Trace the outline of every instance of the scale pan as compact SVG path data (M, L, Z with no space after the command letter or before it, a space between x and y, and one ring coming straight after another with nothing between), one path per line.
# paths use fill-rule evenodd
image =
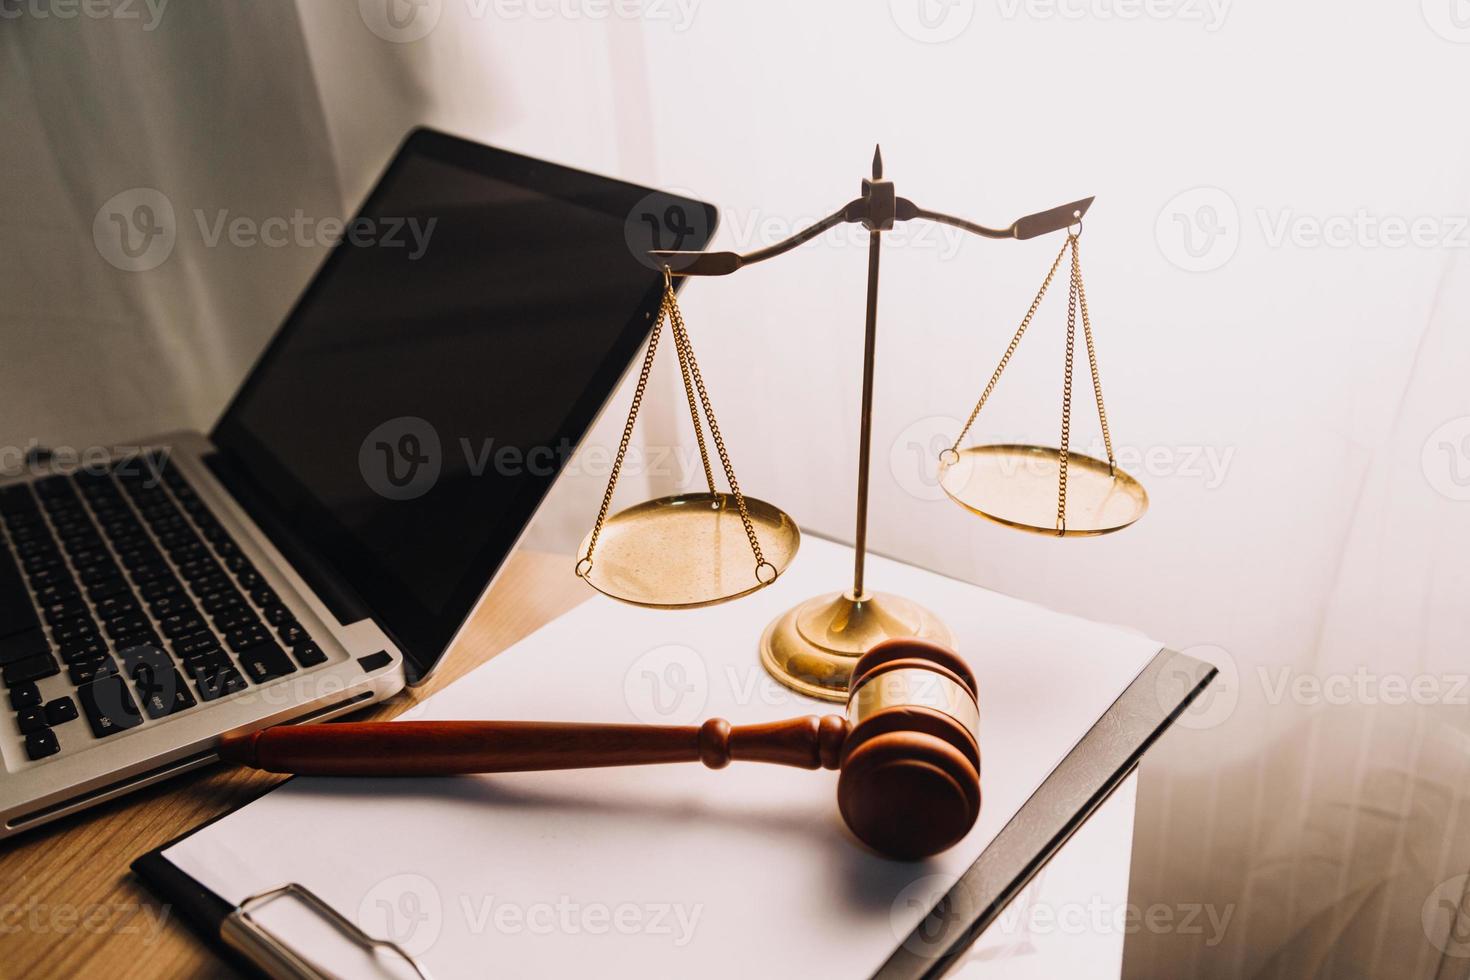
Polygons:
M659 498L636 505L607 518L598 540L590 570L585 561L578 562L578 574L599 592L630 604L658 608L694 608L716 604L750 594L770 584L788 567L800 544L800 530L787 514L767 503L746 495L746 508L767 563L758 568L734 498L730 494L702 492ZM577 552L586 555L591 539L590 533Z
M941 460L940 485L952 499L974 513L1010 527L1056 536L1059 454L1056 448L1027 445L989 445L963 449L956 456L947 451ZM1120 468L1111 474L1107 462L1069 451L1064 536L1100 535L1128 527L1146 512L1149 498L1141 483Z

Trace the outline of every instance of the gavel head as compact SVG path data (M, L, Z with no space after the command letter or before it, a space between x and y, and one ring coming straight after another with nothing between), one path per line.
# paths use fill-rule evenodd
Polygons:
M847 712L851 730L843 745L838 788L839 808L846 823L858 838L878 852L899 859L917 859L941 852L961 840L975 824L981 806L977 685L970 669L952 650L913 638L882 642L860 658L854 669Z

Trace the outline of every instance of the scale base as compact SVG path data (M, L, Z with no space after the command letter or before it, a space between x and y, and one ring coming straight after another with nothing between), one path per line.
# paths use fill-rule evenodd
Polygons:
M759 643L762 665L778 682L804 695L836 702L846 701L853 667L861 656L878 643L891 638L918 638L953 647L952 633L932 612L909 600L892 594L868 592L858 598L851 591L815 596L786 612L767 627Z

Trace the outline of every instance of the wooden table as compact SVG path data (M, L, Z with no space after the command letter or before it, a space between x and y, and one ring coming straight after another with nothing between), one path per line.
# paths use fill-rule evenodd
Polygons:
M70 817L0 846L0 977L215 977L234 973L196 937L172 910L161 905L129 871L130 861L211 818L242 805L285 777L253 771L213 768L186 775ZM406 710L585 599L590 593L571 573L570 557L521 551L514 556L462 639L431 682L354 716L354 720L382 720Z

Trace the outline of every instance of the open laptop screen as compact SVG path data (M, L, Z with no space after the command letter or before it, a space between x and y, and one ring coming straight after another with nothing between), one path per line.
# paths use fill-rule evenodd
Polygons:
M411 135L222 418L212 438L287 528L352 589L399 645L419 675L441 655L646 338L659 302L662 276L637 254L650 245L649 229L670 217L680 242L662 234L657 247L703 248L716 221L712 207L421 130Z

